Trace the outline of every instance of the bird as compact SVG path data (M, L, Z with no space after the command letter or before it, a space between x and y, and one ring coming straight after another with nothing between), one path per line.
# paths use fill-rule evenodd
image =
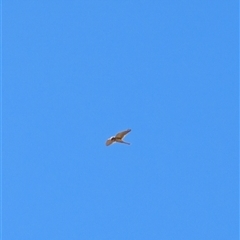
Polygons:
M130 143L123 141L123 139L127 133L128 134L131 130L132 129L128 129L126 130L118 133L114 136L113 136L108 139L107 138L106 145L107 146L108 146L114 143L116 143L116 142L125 144L130 145Z

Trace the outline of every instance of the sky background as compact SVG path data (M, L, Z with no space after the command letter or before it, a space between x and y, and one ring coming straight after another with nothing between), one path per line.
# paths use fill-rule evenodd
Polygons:
M3 97L2 172L2 238L6 240L48 239L65 240L123 240L188 240L238 240L238 212L239 208L238 187L239 181L238 146L238 52L238 1L176 0L146 1L142 0L122 1L73 0L69 1L20 1L3 1L2 90ZM125 140L131 142L130 146L117 144L105 147L105 140L119 131L132 128Z

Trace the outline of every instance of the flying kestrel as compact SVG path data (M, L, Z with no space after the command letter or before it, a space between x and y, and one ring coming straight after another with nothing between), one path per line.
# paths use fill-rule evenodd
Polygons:
M123 141L124 136L130 132L132 130L130 129L117 133L115 136L110 137L106 142L106 146L112 145L111 144L116 142L121 143L127 144L130 145L130 143L126 142Z

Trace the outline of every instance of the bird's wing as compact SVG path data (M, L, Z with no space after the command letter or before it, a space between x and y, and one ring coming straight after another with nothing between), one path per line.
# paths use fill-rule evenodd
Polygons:
M114 141L109 138L106 142L106 146L107 146L111 145Z
M132 130L130 129L123 131L116 134L116 138L120 138L121 139Z

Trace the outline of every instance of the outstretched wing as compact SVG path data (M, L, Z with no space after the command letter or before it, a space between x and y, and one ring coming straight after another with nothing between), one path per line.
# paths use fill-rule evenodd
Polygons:
M106 141L106 146L107 146L111 145L114 141L110 138Z
M127 134L131 131L131 129L127 129L127 130L117 133L115 137L119 139L121 139Z

